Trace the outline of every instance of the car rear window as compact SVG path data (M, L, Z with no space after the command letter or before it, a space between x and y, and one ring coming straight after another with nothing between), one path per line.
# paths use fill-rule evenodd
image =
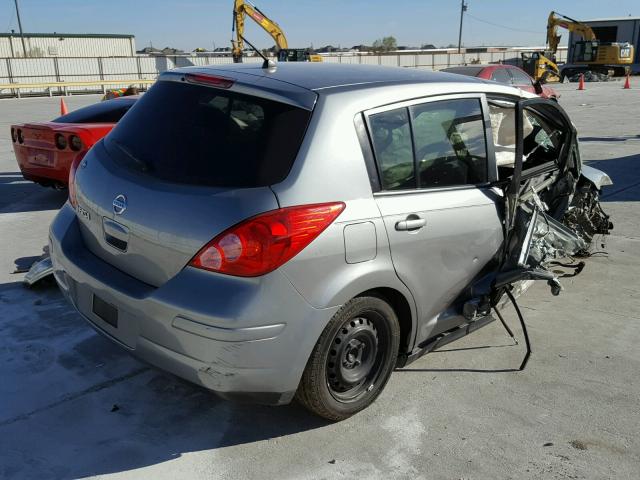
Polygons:
M67 114L52 120L57 123L117 123L131 107L136 102L137 98L122 98L122 99L103 101L99 103L95 104L75 110Z
M531 85L532 83L531 77L527 74L521 70L517 68L510 68L510 72L514 79L514 83L517 85Z
M303 138L311 112L282 103L221 89L172 81L157 82L106 139L105 146L111 157L118 163L126 167L169 182L221 187L254 187L270 185L284 180L290 170Z
M506 68L499 68L495 70L494 70L491 75L491 80L501 83L506 84L511 84L512 82L512 78Z

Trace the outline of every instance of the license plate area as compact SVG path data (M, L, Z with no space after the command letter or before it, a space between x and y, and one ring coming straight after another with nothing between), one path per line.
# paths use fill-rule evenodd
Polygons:
M54 157L52 151L48 150L32 149L32 148L28 150L28 161L30 164L42 166L53 166L54 162Z
M93 302L92 309L94 314L113 327L116 328L118 327L118 311L116 307L106 302L96 295L94 293L93 298Z

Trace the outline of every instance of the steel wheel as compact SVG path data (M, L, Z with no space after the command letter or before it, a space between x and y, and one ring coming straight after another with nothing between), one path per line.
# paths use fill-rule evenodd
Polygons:
M332 396L340 401L348 401L352 400L368 389L375 381L380 372L381 358L380 351L378 347L379 340L374 321L366 317L358 317L346 322L333 339L333 347L329 352L327 360L327 382ZM376 316L373 312L369 316Z
M341 420L361 410L373 402L383 389L393 369L398 355L400 330L397 316L389 304L379 297L369 296L355 298L348 302L336 313L319 338L306 366L296 397L303 405L316 414L332 420Z

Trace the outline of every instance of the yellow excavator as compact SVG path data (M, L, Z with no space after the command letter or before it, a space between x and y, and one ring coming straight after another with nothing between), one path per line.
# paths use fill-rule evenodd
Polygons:
M288 48L288 43L284 33L277 23L270 19L254 5L246 0L234 0L232 33L234 31L236 35L236 39L232 41L232 56L235 63L241 63L244 46L244 29L245 17L247 16L253 20L269 34L275 40L278 61L301 61L322 62L322 57L309 49L298 49Z
M529 53L523 52L522 57L524 69L537 80L545 76L547 80L551 81L558 78L562 80L575 74L589 70L593 72L617 76L626 74L634 58L634 48L630 43L600 42L590 26L564 15L551 11L548 18L547 29L547 45L545 51ZM581 36L583 40L577 41L574 45L574 57L571 66L560 69L556 63L556 54L561 37L558 33L558 28L562 28Z

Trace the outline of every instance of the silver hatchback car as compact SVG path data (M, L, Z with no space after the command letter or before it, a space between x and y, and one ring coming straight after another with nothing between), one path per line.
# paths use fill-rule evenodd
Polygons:
M289 403L294 397L316 414L335 420L346 418L370 404L381 392L394 368L494 320L491 312L517 282L542 278L558 293L558 279L544 267L550 259L586 249L591 236L608 228L608 217L582 204L597 201L597 193L608 180L605 174L581 166L574 127L558 105L506 86L450 74L386 67L287 63L263 69L257 64L183 68L164 73L104 140L94 146L72 173L69 202L62 208L50 228L50 245L55 277L64 294L95 329L147 362L217 392L220 396L276 405Z

